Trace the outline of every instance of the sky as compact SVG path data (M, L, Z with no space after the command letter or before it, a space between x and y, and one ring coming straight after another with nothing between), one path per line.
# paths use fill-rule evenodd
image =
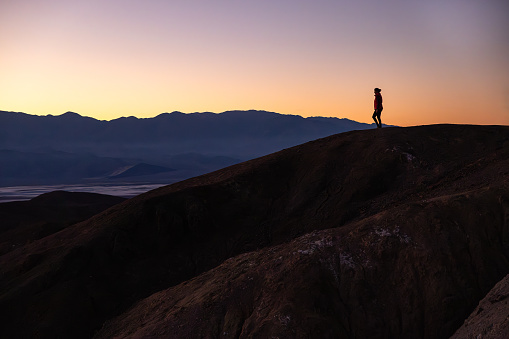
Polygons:
M110 120L123 116L152 117L164 112L217 112L254 109L287 114L336 117L371 123L373 108L373 87L381 88L384 102L383 123L404 126L444 123L509 125L509 0L307 0L0 0L0 110L42 115L57 115L69 111L103 120Z

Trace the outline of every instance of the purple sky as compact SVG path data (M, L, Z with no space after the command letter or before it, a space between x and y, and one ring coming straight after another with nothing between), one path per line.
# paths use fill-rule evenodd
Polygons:
M58 0L13 0L0 2L0 110L21 111L34 114L59 114L70 110L102 120L131 115L142 117L154 116L162 112L178 110L185 112L206 111L219 112L232 109L257 109L307 116L338 116L371 123L373 87L381 87L384 98L383 122L400 125L443 123L509 124L509 1L496 0L358 1L318 0L312 1L216 0L189 1L90 0L86 1Z

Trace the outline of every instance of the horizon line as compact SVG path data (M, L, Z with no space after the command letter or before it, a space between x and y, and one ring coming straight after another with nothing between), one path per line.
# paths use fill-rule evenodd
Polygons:
M112 121L120 119L132 118L139 119L151 119L156 118L162 115L168 114L182 114L186 115L199 114L211 114L218 115L226 113L239 112L255 112L275 114L279 115L300 117L304 119L313 118L323 118L330 119L347 120L365 124L365 123L354 120L347 118L342 118L334 116L322 116L318 115L305 117L301 115L296 114L284 113L277 112L260 109L234 109L221 112L204 111L202 112L188 112L176 111L168 112L168 111L157 114L151 117L137 117L132 115L128 116L122 116L108 120L106 119L100 119L93 117L85 115L72 111L67 111L63 113L59 114L36 114L17 111L10 111L0 110L0 112L6 113L23 114L32 116L45 117L60 117L69 114L77 115L84 118L88 118L93 119L99 121Z

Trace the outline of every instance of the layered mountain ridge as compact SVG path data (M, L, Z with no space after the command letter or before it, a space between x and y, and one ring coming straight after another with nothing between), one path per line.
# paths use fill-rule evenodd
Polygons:
M115 183L120 181L164 184L182 180L319 138L346 131L370 128L370 125L344 119L316 117L306 118L263 111L229 111L221 113L164 113L152 118L127 117L108 121L103 121L70 112L60 115L39 116L22 113L0 111L0 187L14 186L72 184L100 182ZM144 168L126 172L119 177L110 175L127 167Z
M193 113L187 114L179 112L164 113L152 118L123 117L109 121L103 121L70 112L57 116L39 116L22 113L0 111L0 144L3 149L22 150L38 148L46 148L73 153L86 152L101 156L148 157L146 153L159 152L159 156L194 152L210 155L221 155L247 159L263 155L318 138L355 129L368 129L370 125L346 119L318 117L304 118L300 116L253 110L251 111L229 111L221 113Z
M104 338L109 337L180 337L442 338L451 337L487 293L509 273L509 127L499 126L437 125L347 132L320 139L142 194L119 204L87 220L0 256L0 300L1 332L13 336Z

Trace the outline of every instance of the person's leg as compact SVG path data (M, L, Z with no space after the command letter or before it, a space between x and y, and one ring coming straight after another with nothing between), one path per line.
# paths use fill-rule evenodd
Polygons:
M375 122L377 126L378 129L379 127L379 123L376 118L377 118L377 110L375 110L372 116L372 117Z
M377 115L379 122L379 128L382 128L381 115L383 108L379 110L378 109L378 113Z

